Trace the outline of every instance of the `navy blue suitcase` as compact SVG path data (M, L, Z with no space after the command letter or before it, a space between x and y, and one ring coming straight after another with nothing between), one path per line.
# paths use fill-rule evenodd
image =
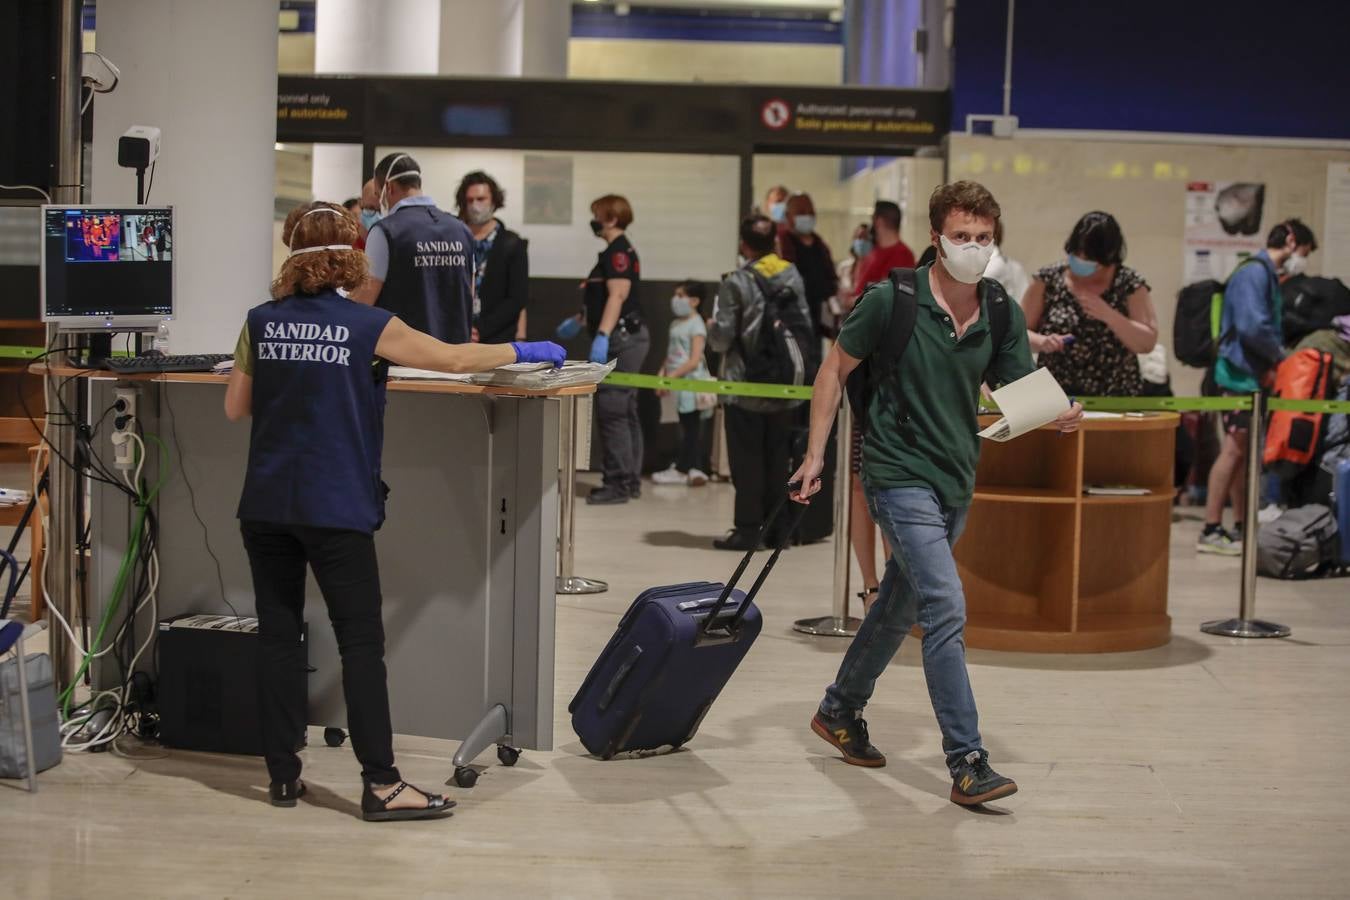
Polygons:
M650 588L639 595L621 619L618 628L568 706L574 729L589 752L605 760L623 752L681 746L694 737L703 719L761 631L762 619L754 600L784 548L776 547L748 593L734 588L754 554L747 553L728 583L694 582ZM808 507L799 504L796 521Z

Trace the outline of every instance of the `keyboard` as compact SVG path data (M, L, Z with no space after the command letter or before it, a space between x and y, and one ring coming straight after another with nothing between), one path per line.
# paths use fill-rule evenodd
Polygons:
M131 357L109 357L104 360L104 368L120 374L150 374L170 372L210 372L216 364L233 358L233 354L200 354L196 355L172 355L166 356L154 355Z

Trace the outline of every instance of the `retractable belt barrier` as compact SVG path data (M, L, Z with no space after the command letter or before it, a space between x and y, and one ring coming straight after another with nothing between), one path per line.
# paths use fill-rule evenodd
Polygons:
M812 397L812 387L804 386L675 378L629 373L613 372L603 381L606 385L644 389L679 391L766 399L805 400ZM1253 405L1251 395L1215 397L1076 397L1086 410L1095 411L1130 412L1249 411ZM1329 414L1350 413L1350 401L1313 400L1268 398L1265 404L1268 410L1323 413ZM985 406L989 412L997 411L993 406Z

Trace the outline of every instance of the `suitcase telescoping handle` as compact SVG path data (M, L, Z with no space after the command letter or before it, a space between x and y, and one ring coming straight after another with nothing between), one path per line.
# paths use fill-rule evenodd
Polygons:
M781 539L750 588L735 614L727 625L733 630L746 613L808 509L808 504L788 503L791 492L800 488L800 481L788 485L773 511L762 525L756 541L756 546L747 551L732 576L725 584L719 597L703 624L702 629L706 634L711 630L717 617L728 601L735 587L747 568L758 546L763 540L772 525L789 505L797 507L788 528L783 530Z

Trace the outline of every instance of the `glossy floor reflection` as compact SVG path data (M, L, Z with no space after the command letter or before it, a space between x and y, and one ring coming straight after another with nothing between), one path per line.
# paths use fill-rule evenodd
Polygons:
M558 598L556 750L526 753L512 770L484 754L485 774L449 822L376 826L359 822L357 769L348 749L328 750L313 730L306 771L312 794L294 810L266 805L266 778L258 760L130 748L145 759L74 755L45 775L35 797L0 781L0 845L7 860L6 897L566 896L873 897L1344 896L1341 861L1350 817L1339 795L1341 749L1350 739L1350 580L1260 584L1258 612L1295 629L1289 640L1244 642L1201 635L1198 623L1235 614L1238 561L1194 555L1195 521L1174 525L1171 603L1175 639L1156 651L1099 656L1040 656L972 651L970 662L985 738L997 767L1018 780L1022 792L981 813L953 806L915 645L907 642L868 712L873 738L891 759L887 768L869 771L843 766L806 725L845 644L793 634L793 619L829 613L830 545L794 549L784 556L762 600L765 632L692 743L680 753L603 763L586 757L568 726L565 705L633 595L647 585L729 574L736 557L709 549L708 541L730 524L731 489L646 487L642 500L624 507L578 507L577 574L609 580L607 594ZM399 738L399 762L409 780L431 788L449 776L454 743Z

